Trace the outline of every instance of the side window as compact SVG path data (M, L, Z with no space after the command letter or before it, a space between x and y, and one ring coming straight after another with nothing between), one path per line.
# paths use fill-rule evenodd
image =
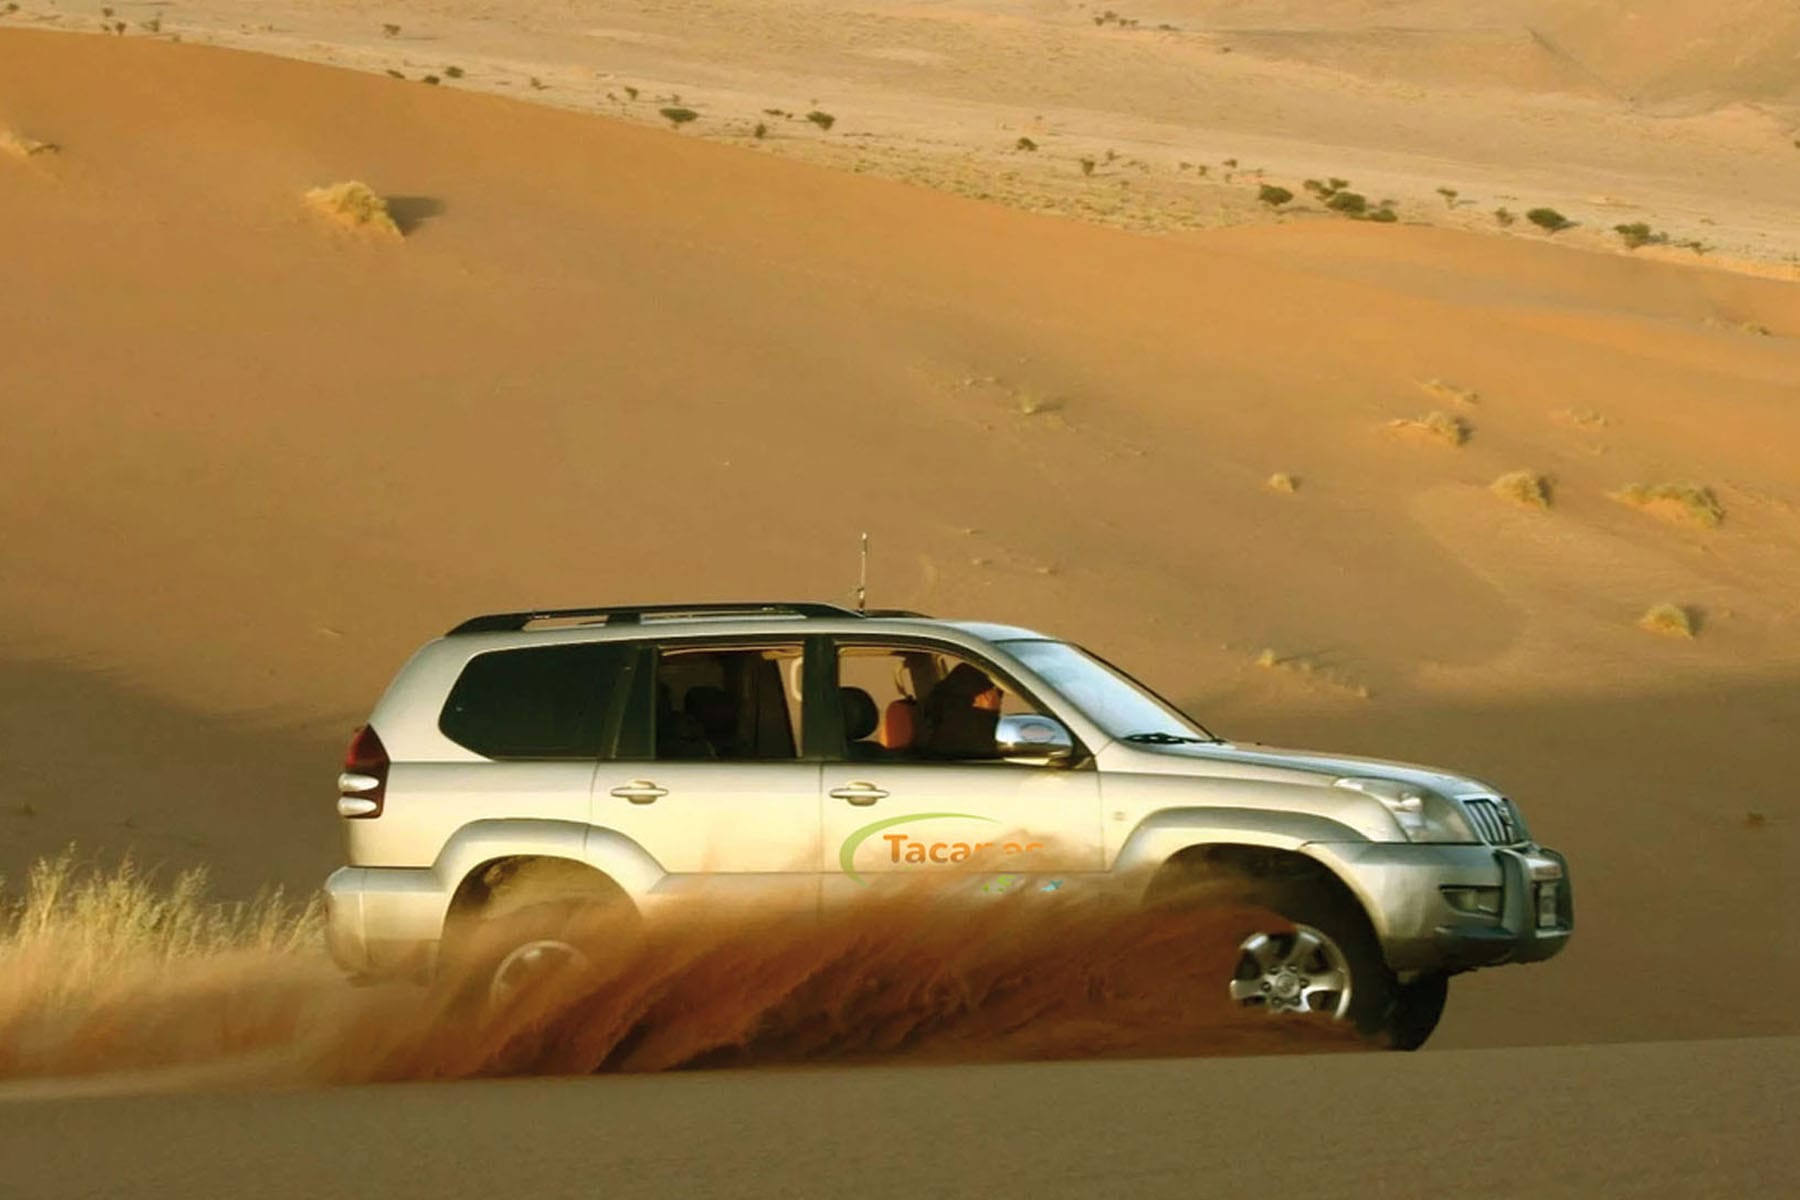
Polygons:
M646 739L656 760L792 761L800 756L802 652L800 644L764 644L749 646L665 646L656 650L650 733Z
M590 759L599 756L605 707L614 688L621 654L604 642L491 651L472 658L451 690L439 719L439 731L458 745L495 759Z
M850 761L912 761L1001 762L995 743L995 729L1001 715L1040 713L1039 708L983 665L939 648L886 644L850 645L838 648L839 698L844 707L844 759Z

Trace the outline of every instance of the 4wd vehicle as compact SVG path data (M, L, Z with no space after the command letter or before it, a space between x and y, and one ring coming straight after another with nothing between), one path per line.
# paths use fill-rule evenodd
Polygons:
M1282 926L1246 932L1235 977L1217 984L1238 1002L1276 1013L1324 1011L1410 1049L1436 1026L1450 975L1482 966L1548 959L1572 936L1572 900L1563 856L1534 844L1514 804L1485 784L1425 767L1238 745L1218 739L1116 668L1078 647L1024 629L806 602L558 610L477 616L421 648L405 666L352 741L339 788L350 862L327 881L331 951L352 975L423 974L473 926L504 932L495 978L570 949L557 937L563 906L519 903L529 883L553 883L555 894L646 910L698 883L742 885L817 907L899 872L1003 872L1008 883L1048 889L1125 879L1152 899L1199 875L1240 879L1259 907L1288 918Z

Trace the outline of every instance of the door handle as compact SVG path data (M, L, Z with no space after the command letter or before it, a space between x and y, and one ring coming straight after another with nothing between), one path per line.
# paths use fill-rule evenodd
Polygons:
M610 795L626 799L633 804L648 804L668 794L668 790L657 786L653 781L639 779L630 781L624 785L611 789Z
M853 781L845 786L831 790L828 794L834 798L845 800L856 806L868 806L888 796L889 792L879 788L872 783L861 781Z

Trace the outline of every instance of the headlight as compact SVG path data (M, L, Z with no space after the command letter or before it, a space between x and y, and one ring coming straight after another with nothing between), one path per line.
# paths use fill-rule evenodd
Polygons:
M1416 843L1471 843L1477 840L1462 812L1454 803L1430 790L1390 779L1349 777L1336 780L1335 786L1353 790L1378 800L1393 817L1408 841Z

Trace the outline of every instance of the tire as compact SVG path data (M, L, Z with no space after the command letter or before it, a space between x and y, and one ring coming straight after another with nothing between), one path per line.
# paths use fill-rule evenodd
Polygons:
M556 869L527 871L508 876L495 887L481 908L457 917L447 926L438 976L457 1006L465 1011L492 1012L521 994L593 969L593 955L604 939L612 939L628 928L629 900L607 881L591 872L576 873Z
M1385 1023L1385 1031L1390 1049L1409 1051L1420 1048L1436 1028L1446 1005L1449 975L1440 972L1424 975L1410 982L1398 985L1395 1001Z
M1431 973L1403 983L1388 966L1373 927L1359 903L1334 881L1305 876L1284 878L1260 872L1251 875L1228 867L1222 871L1191 868L1167 872L1151 889L1146 899L1155 902L1243 905L1273 913L1283 920L1241 931L1236 968L1225 986L1232 999L1247 1008L1260 1008L1276 1016L1316 1013L1347 1022L1372 1041L1394 1050L1414 1050L1422 1046L1436 1028L1447 1001L1448 974ZM1331 989L1333 971L1342 973L1347 990Z
M1352 1023L1365 1037L1384 1035L1400 985L1384 960L1374 930L1358 905L1329 888L1308 882L1279 885L1269 881L1253 881L1246 902L1276 914L1292 925L1248 929L1240 940L1238 962L1227 991L1241 1006L1280 1015L1320 1014Z

